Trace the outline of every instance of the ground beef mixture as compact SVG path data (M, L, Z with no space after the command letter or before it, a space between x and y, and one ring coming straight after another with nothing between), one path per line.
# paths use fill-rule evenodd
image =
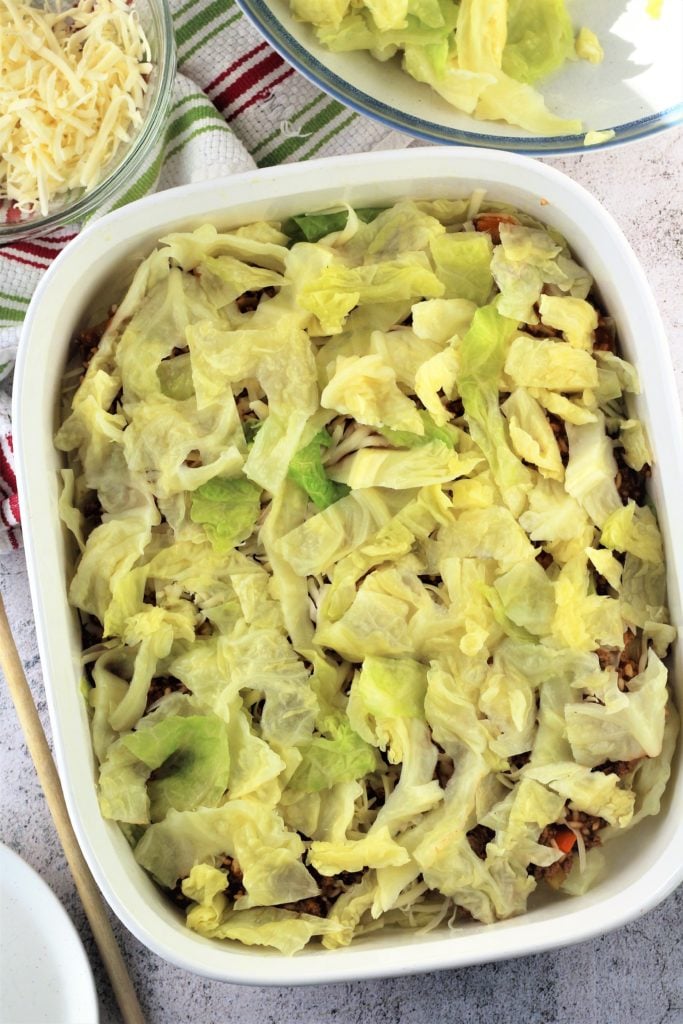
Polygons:
M626 464L624 449L620 447L615 447L614 454L618 469L615 479L617 490L623 503L627 504L629 500L633 500L639 505L644 505L647 498L647 482L651 475L651 469L649 465L644 465L641 470L636 470Z
M620 779L629 774L639 765L643 758L636 758L630 761L606 761L592 769L592 771L600 771L606 774L616 774Z
M482 824L478 824L466 834L470 846L474 853L483 861L486 857L486 847L490 841L494 838L495 832Z
M518 771L528 763L531 757L531 751L525 752L513 755L507 759L511 767L516 771Z
M539 318L538 324L524 324L524 332L536 338L544 338L561 337L561 332L555 328L545 324L540 321L540 313L539 306L537 303L534 308L536 314Z
M453 399L449 399L440 391L439 396L441 402L450 415L452 419L460 419L464 414L464 405L461 398L457 397Z
M545 571L552 565L554 560L551 554L545 550L541 550L536 557L536 562L541 565L541 566Z
M313 868L309 866L308 869L315 879L320 889L320 895L303 899L292 903L282 904L281 909L287 910L319 917L326 917L339 896L356 884L362 879L364 872L343 872L338 875L330 876L322 876Z
M599 832L607 823L604 819L582 812L567 809L567 816L563 821L550 824L544 828L538 840L539 844L562 850L562 857L548 867L530 865L529 872L538 882L543 881L556 890L561 886L573 866L575 845L565 852L566 841L570 835L573 839L573 830L580 832L586 851L601 844Z
M564 421L558 416L550 412L546 412L546 416L550 425L558 445L563 466L567 466L569 459L569 446L566 428Z
M440 752L438 756L434 772L433 778L438 781L441 788L445 789L447 784L454 773L455 765L452 757L444 752Z
M595 331L593 347L594 351L606 351L616 353L616 330L614 322L611 318L599 314L598 321L598 325Z
M174 677L170 676L161 676L153 679L150 684L147 695L147 699L145 713L162 698L173 692L178 692L188 694L191 692L181 681Z
M110 315L99 323L88 328L85 328L75 335L74 342L84 373L87 368L91 360L98 348L102 337L106 331L111 321L113 314L113 310Z
M235 302L240 313L244 314L248 312L253 312L258 306L264 296L269 298L274 297L277 292L275 287L270 286L259 290L247 291L238 297Z
M623 645L621 649L613 647L600 647L596 651L601 669L614 668L617 672L619 690L628 691L629 683L639 672L639 665L642 652L642 636L639 631L634 634L628 627L624 633Z

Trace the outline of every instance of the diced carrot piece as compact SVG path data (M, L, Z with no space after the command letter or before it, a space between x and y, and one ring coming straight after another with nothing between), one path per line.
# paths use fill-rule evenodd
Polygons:
M569 829L565 829L563 828L556 833L555 837L555 843L564 854L570 853L576 843L576 836L574 832Z
M514 217L506 214L488 213L484 213L474 218L474 223L475 229L479 232L488 232L491 236L494 243L499 245L500 241L500 224L507 224L515 225L520 222Z

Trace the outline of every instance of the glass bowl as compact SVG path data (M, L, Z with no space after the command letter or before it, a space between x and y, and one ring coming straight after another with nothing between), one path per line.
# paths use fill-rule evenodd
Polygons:
M78 189L61 198L48 215L44 216L40 212L16 222L5 222L6 211L0 210L0 245L31 236L42 235L66 224L85 220L100 210L107 210L125 201L146 167L155 165L156 151L162 147L166 115L173 87L176 62L175 43L171 13L166 0L136 0L135 6L150 47L152 68L142 110L142 121L128 143L121 144L101 181L91 190ZM134 189L129 199L140 198L142 192Z

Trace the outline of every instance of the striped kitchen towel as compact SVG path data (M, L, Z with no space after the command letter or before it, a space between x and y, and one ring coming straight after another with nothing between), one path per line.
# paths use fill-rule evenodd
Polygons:
M178 73L162 150L157 158L120 202L129 202L152 190L253 168L321 156L408 145L409 140L357 114L314 87L271 49L231 0L170 0L178 52ZM0 553L20 546L19 513L14 477L9 396L11 376L21 325L32 293L48 265L77 232L77 226L64 227L43 238L34 238L0 247L0 381L4 380L4 389L0 390Z

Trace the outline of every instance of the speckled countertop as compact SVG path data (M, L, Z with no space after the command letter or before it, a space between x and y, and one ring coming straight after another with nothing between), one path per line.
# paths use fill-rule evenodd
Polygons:
M149 1024L222 1024L233 1020L245 1024L344 1024L374 1022L476 1022L502 1024L683 1024L683 888L652 912L612 934L566 949L507 962L400 979L299 989L241 987L209 981L171 966L147 950L114 919L114 929L122 947ZM670 341L679 393L683 399L683 171L683 133L677 130L625 148L550 161L598 197L618 221L644 267L660 307ZM114 1024L119 1018L106 976L100 963L5 688L0 688L0 838L36 869L62 901L82 937L94 971L100 1002L102 1024ZM0 583L11 622L44 725L49 732L24 561L17 552L0 563Z

